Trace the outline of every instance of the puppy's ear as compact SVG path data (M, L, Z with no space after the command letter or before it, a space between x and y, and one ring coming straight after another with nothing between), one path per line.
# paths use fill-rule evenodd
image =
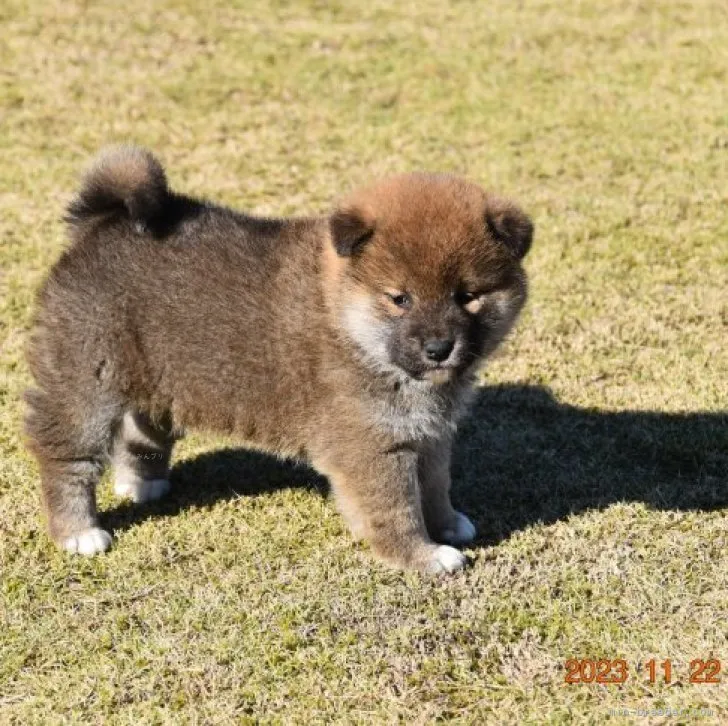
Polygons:
M522 259L530 249L532 242L534 229L533 224L528 216L516 206L506 200L491 200L487 207L485 217L488 230L495 239L505 245L517 259Z
M339 256L348 257L357 253L362 247L374 234L374 223L362 211L352 208L336 210L330 218L330 228L333 244Z

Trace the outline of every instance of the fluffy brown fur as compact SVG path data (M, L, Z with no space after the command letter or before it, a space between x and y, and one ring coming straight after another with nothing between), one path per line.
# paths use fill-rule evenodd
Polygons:
M366 539L378 555L395 565L437 572L458 570L466 560L455 547L474 538L474 526L450 504L449 458L454 427L465 406L477 366L504 338L526 299L526 281L520 262L531 244L532 224L518 208L457 177L414 173L391 178L351 195L327 218L259 219L170 192L161 165L146 151L127 146L101 155L69 210L71 245L54 267L39 295L37 321L28 358L37 386L28 392L27 434L40 466L44 506L51 536L61 547L89 555L107 549L112 539L97 522L94 487L106 463L114 466L117 493L141 502L165 494L172 444L185 428L200 428L234 435L254 446L285 456L304 458L330 479L338 505L356 535Z

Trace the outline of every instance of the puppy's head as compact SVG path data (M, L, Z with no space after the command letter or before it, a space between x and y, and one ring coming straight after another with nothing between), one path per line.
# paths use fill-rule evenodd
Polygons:
M533 227L528 217L513 204L485 193L481 188L457 177L416 173L395 177L355 193L341 204L330 218L331 243L329 272L334 277L332 306L346 335L356 344L367 361L381 371L403 373L410 379L440 383L456 380L494 350L511 327L526 300L526 278L520 262L531 245Z

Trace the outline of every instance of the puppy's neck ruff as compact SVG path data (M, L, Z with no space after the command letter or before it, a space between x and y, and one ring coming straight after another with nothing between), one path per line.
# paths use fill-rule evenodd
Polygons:
M440 385L410 378L406 381L399 383L388 390L387 395L372 397L363 403L366 417L378 428L385 430L398 439L419 441L438 439L455 430L458 420L465 408L471 387L468 381L458 381Z
M376 376L380 386L372 386L362 401L365 416L376 427L384 430L399 439L413 440L436 439L455 429L457 420L464 410L467 399L467 391L471 388L472 376L468 375L459 380L416 379L391 362L387 346L388 331L385 326L372 315L369 300L364 296L354 298L343 310L341 320L344 332L354 344L359 358Z

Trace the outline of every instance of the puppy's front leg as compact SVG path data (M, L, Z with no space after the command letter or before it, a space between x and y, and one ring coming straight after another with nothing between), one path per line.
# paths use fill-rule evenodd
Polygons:
M450 498L451 478L450 474L451 460L452 438L448 435L441 439L429 441L422 445L419 462L419 476L423 511L429 535L436 541L459 546L470 542L476 537L476 528L467 516L453 508Z
M452 547L435 544L428 535L422 510L420 488L418 478L418 451L398 449L390 452L361 456L352 456L350 450L347 457L328 457L326 462L316 462L321 471L329 475L337 503L355 535L368 541L377 555L395 566L433 572L451 572L461 569L466 563L465 555Z

